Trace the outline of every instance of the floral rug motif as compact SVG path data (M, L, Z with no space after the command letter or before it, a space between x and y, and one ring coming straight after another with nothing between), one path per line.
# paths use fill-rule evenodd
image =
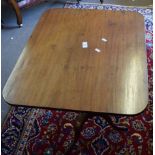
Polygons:
M127 131L123 131L114 129L104 118L98 114L91 118L87 120L84 124L81 132L77 142L74 146L69 154L72 155L121 155L127 154L134 155L149 155L153 154L153 97L152 93L153 85L153 76L152 78L153 70L153 31L152 8L141 8L120 6L92 4L71 4L67 3L64 8L87 9L112 10L119 10L139 12L141 14L145 17L145 26L146 50L148 66L149 98L149 103L145 110L141 113L137 115L133 116L128 116L110 115L114 124L118 126L125 127L129 130ZM1 135L2 145L1 151L2 155L63 155L68 149L71 145L73 141L74 137L74 132L73 128L76 124L77 118L81 113L72 111L66 111L47 109L43 109L20 107L12 107L3 125L2 131Z

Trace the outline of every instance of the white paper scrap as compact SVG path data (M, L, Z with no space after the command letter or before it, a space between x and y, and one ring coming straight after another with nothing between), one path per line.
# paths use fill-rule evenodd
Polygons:
M97 48L95 48L96 53L97 52L101 52L101 50Z
M82 42L82 47L84 48L88 48L88 42Z
M101 40L105 42L107 42L107 39L103 38Z

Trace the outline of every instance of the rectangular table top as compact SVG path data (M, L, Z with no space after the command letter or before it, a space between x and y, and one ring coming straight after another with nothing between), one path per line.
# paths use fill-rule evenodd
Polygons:
M29 39L14 68L3 90L4 99L9 103L13 105L21 105L41 107L87 111L123 114L136 114L144 110L148 102L148 90L147 67L147 63L145 49L144 26L144 19L142 15L133 12L115 11L88 10L74 9L50 9L43 14Z

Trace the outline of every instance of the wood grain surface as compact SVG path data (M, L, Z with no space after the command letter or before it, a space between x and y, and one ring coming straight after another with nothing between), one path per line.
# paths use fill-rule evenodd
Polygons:
M4 99L9 103L13 105L21 105L75 110L123 114L136 114L144 110L148 102L148 88L147 63L145 50L144 27L144 20L143 16L137 13L130 12L116 11L81 10L76 9L50 9L43 14L27 43L12 72L3 90ZM88 48L82 48L82 42L88 41ZM101 49L101 52L95 52L95 48ZM101 38L106 38L108 42L103 42Z

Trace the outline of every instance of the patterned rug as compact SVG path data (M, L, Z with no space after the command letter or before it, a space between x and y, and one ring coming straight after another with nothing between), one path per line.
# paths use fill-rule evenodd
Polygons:
M146 50L148 65L149 91L149 103L146 109L141 113L137 115L133 116L128 116L110 115L114 124L118 126L127 127L129 131L123 131L114 129L102 116L98 115L94 115L94 117L87 120L84 124L80 134L76 143L69 154L72 155L118 155L141 155L149 155L153 154L153 108L152 88L153 58L152 54L153 52L152 41L153 43L152 16L152 9L127 7L119 6L105 5L93 4L95 5L73 4L66 4L65 7L67 8L111 10L121 10L138 12L142 14L145 18L146 46ZM75 135L73 127L76 125L78 116L82 113L71 111L66 111L47 109L41 109L21 107L12 107L3 125L2 130L1 138L2 142L2 146L1 150L3 155L63 155L68 150L72 143Z

